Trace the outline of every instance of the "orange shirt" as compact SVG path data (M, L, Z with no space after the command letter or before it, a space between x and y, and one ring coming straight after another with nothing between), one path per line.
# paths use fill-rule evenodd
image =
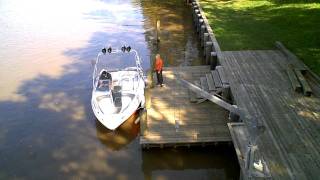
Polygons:
M156 58L155 65L155 70L157 71L161 71L163 67L163 60L160 58Z

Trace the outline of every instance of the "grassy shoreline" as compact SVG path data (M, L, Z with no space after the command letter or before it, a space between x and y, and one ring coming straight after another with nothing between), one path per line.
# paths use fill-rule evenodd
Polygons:
M290 3L279 3L269 0L200 0L201 5L206 14L210 24L214 31L222 50L241 50L274 49L274 44L277 40L282 42L289 49L294 53L308 66L317 74L320 75L320 3L306 3L302 2Z

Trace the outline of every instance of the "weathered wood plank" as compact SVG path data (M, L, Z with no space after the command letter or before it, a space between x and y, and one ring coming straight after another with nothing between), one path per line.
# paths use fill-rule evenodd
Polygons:
M197 80L195 82L194 80L194 84L198 87L201 88L200 82L201 81ZM199 99L203 99L203 97L198 93L196 93L196 98Z
M311 114L318 112L314 105L310 105L311 102L320 102L319 98L312 97L304 97L291 91L292 86L290 80L286 74L288 63L285 56L277 51L246 51L236 52L232 51L226 52L222 52L220 63L229 72L227 76L230 84L234 99L239 107L249 116L254 117L258 117L258 123L263 123L267 129L266 133L261 136L258 142L259 146L263 149L261 152L270 166L273 179L285 179L292 178L304 179L308 178L311 179L320 175L320 173L309 167L320 167L320 154L317 150L317 145L320 139L319 126L312 123L316 121L320 122L320 118L313 119ZM244 123L254 124L256 118L247 118ZM305 157L301 157L301 154L306 154L313 158ZM283 173L278 173L279 167L283 168ZM303 103L304 100L310 100L310 103ZM292 157L288 158L289 152ZM275 147L270 149L267 147Z
M206 74L206 78L208 83L208 87L209 91L213 91L216 90L214 82L212 75L213 74L208 74L210 73Z
M297 56L290 52L281 42L277 41L275 44L278 49L287 57L290 63L290 64L294 64L299 70L305 71L309 69L309 68L298 59Z
M144 147L148 147L153 146L157 147L170 146L175 146L177 143L181 145L197 144L217 142L225 142L232 141L226 124L226 120L228 116L227 111L216 105L209 102L204 102L201 104L190 103L190 96L196 97L198 94L191 94L188 90L177 78L184 78L192 81L196 81L197 88L201 89L202 86L208 89L208 83L207 85L203 82L207 81L205 75L210 73L210 66L199 66L197 67L175 67L165 68L163 72L164 79L166 80L166 86L162 88L154 88L150 89L151 99L151 106L148 110L148 117L147 123L142 124L143 132L140 137L140 144ZM204 99L198 92L199 99L197 101ZM199 80L202 78L202 85ZM210 116L215 113L214 117Z
M212 71L211 72L214 82L216 88L221 88L222 87L222 83L218 73L218 71L214 70Z
M296 75L295 74L294 70L292 66L288 66L290 67L287 67L286 71L290 80L292 86L294 90L294 91L299 92L303 91L302 90L302 87L298 80Z
M208 92L209 90L208 83L206 77L201 77L200 79L201 89L203 89L203 90Z
M188 90L189 96L189 98L190 102L194 103L197 102L197 97L196 93L192 92L194 91Z
M241 113L240 112L239 109L236 108L230 104L215 96L208 93L209 92L204 91L198 87L182 79L180 80L183 85L189 88L189 89L198 93L205 98L226 109L237 114Z
M224 72L223 66L217 66L216 69L218 72L220 78L223 85L229 85L229 83L226 77L225 70Z
M311 96L312 92L311 88L305 79L300 70L295 69L295 71L294 69L296 75L298 79L301 84L303 92L305 96Z
M242 132L244 133L240 133L238 134L235 129L234 131L234 126L241 126L244 128L245 128L245 124L243 123L228 123L228 127L230 131L231 137L232 138L234 147L237 155L238 161L242 171L242 173L246 174L248 172L245 172L245 162L247 147L248 145L249 135L247 131ZM241 135L243 136L238 136Z

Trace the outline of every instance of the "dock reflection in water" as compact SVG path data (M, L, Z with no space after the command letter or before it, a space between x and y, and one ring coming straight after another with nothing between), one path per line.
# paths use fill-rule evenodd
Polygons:
M230 148L228 144L217 146L212 146L200 147L168 149L169 148L161 149L155 149L147 150L142 152L142 157L143 161L142 166L142 171L143 169L145 179L167 179L165 180L174 179L195 179L193 180L202 179L238 179L239 170L235 162L237 158L234 154L233 149Z

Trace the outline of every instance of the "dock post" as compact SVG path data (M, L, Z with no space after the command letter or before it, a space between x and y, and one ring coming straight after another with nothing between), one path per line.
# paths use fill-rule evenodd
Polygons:
M198 8L197 5L193 5L192 8L192 14L194 25L195 23L196 17L196 13L197 14L195 10Z
M160 42L160 20L157 20L156 23L156 39L157 43Z
M197 14L198 18L197 16L197 24L196 29L197 33L201 34L200 33L200 28L204 21L203 20L201 14Z
M217 60L218 62L217 56L217 52L214 51L210 53L210 62L209 62L211 69L215 69L215 68L217 65Z
M205 63L208 65L210 62L211 54L213 43L211 41L207 41L209 42L206 42L205 47L205 55L206 53Z
M200 11L197 9L195 9L195 24L194 24L197 30L197 28L199 19L198 16Z
M201 25L200 32L200 44L203 49L204 47L204 42L203 44L204 40L204 34L206 30L206 26L205 25Z
M240 121L240 116L234 112L230 112L229 114L229 118L231 122L240 122L241 120ZM231 105L234 106L235 108L239 108L235 105Z
M222 96L224 99L228 99L229 101L231 94L230 86L228 85L224 85L222 91Z
M203 54L205 58L207 56L206 51L206 43L209 39L209 33L204 33L203 36L203 40L202 45L204 49Z

